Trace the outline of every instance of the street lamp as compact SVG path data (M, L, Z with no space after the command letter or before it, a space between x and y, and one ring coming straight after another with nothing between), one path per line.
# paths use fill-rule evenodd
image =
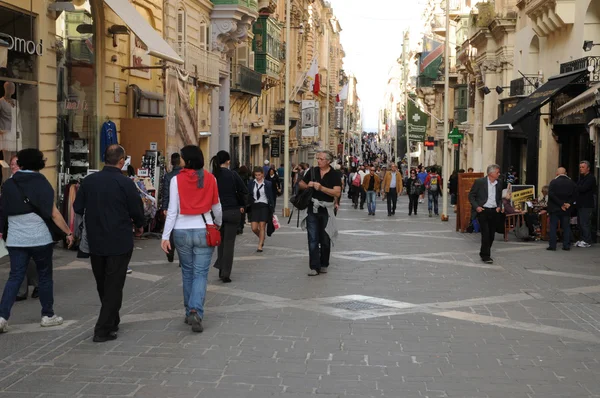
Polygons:
M448 137L449 133L449 72L450 64L449 60L450 54L450 1L446 0L445 5L445 27L446 35L444 55L444 61L445 65L444 70L445 77L444 86L444 133L443 160L443 204L441 221L449 221L448 210L448 196L449 162L450 155L448 150L449 142L450 142Z
M290 130L289 132L290 116L290 111L289 107L290 99L290 84L291 36L291 0L286 0L286 35L285 58L285 86L284 90L285 112L284 121L285 125L284 136L284 197L283 216L285 217L289 216L289 199L290 177L291 172L290 167L289 144ZM300 33L304 33L303 24L301 24L302 30L301 28Z
M600 43L594 43L593 41L589 40L585 40L583 45L583 49L586 53L587 52L591 51L594 46L600 45Z

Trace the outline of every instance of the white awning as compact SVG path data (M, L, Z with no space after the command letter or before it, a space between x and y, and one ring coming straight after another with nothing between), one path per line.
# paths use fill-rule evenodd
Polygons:
M179 57L175 51L161 36L140 14L128 0L104 0L107 5L116 13L131 30L148 48L148 54L155 57L178 64L184 64L184 60Z
M568 116L579 112L585 109L595 105L600 99L600 84L597 84L571 100L557 109L557 119L561 119Z

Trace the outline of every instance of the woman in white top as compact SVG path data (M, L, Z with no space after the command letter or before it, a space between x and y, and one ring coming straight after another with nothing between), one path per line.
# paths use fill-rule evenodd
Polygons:
M185 163L184 169L171 181L169 190L170 198L161 246L167 254L171 249L169 238L172 232L181 267L183 284L184 303L186 314L185 323L191 325L194 332L203 332L202 320L204 313L203 307L207 288L207 278L214 247L207 246L206 233L206 224L222 225L222 212L216 179L213 175L204 169L204 155L198 146L189 145L181 149L181 156Z

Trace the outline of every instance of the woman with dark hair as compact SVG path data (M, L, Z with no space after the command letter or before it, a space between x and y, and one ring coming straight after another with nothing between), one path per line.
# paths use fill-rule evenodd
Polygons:
M266 234L266 225L272 216L274 209L274 202L272 186L270 181L265 180L262 167L258 166L254 168L254 180L248 183L248 190L254 199L249 216L250 217L252 230L259 239L257 252L262 252Z
M237 230L239 226L241 217L245 213L246 199L248 192L247 187L237 173L229 170L231 159L228 152L221 150L213 158L211 162L212 171L217 181L219 196L223 213L223 222L220 229L221 237L221 244L218 248L218 258L213 267L219 269L219 278L225 283L231 283L230 277L232 268Z
M181 149L181 155L185 163L184 168L170 183L170 198L161 245L162 249L167 253L172 249L169 238L173 230L173 238L180 262L182 274L184 302L186 315L185 323L191 326L193 332L203 332L202 320L204 313L204 304L207 286L207 278L214 247L208 246L206 238L206 224L222 225L222 212L216 180L214 176L204 169L204 155L198 146L188 145Z
M20 169L2 186L2 194L0 198L3 218L1 225L7 226L7 236L1 231L3 240L5 238L10 260L10 274L5 286L0 305L0 333L7 331L8 320L20 286L24 280L29 261L32 257L36 265L39 279L39 297L42 308L41 327L57 326L63 323L63 318L55 315L53 308L54 299L53 294L52 261L54 242L47 223L54 223L67 235L66 240L69 248L73 243L72 233L54 203L54 190L42 173L38 172L46 166L42 151L32 148L19 151L17 155L17 163Z
M408 177L406 181L406 191L409 198L409 216L411 216L413 212L417 216L417 211L419 200L419 196L422 190L422 184L420 179L418 176L417 170L411 169Z
M277 173L274 167L270 167L268 175L264 177L266 180L271 182L271 186L273 197L273 208L275 208L276 207L277 197L281 192L281 182L280 177Z

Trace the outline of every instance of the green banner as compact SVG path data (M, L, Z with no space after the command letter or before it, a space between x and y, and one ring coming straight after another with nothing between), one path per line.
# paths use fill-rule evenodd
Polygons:
M408 123L409 137L410 141L423 142L425 141L426 134L428 122L428 115L417 107L414 103L415 102L408 100Z

